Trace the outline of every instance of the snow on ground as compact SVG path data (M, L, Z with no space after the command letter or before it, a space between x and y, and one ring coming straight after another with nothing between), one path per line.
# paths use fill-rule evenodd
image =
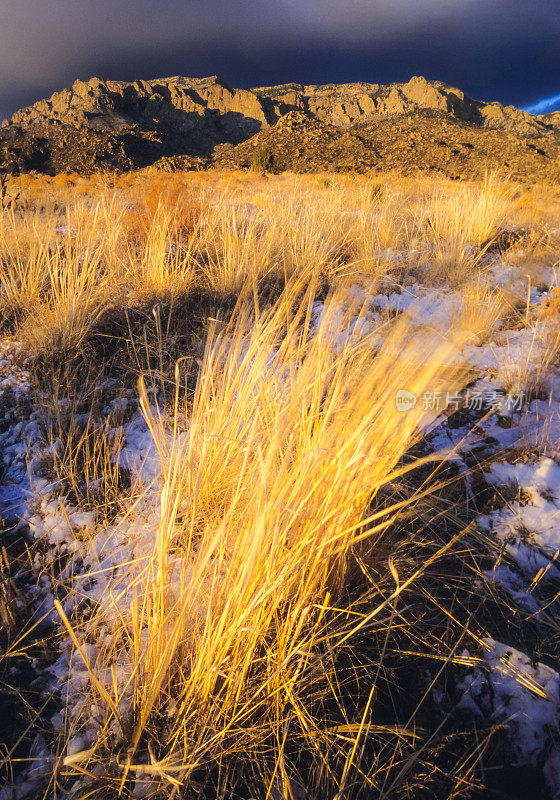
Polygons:
M556 794L560 786L560 741L559 736L560 696L560 676L558 672L543 663L533 664L525 654L514 648L486 637L482 642L482 666L475 669L465 677L459 687L463 693L458 706L481 718L490 719L496 724L506 724L516 764L523 766L541 767L548 783ZM467 658L471 655L466 651L462 656Z
M560 465L557 448L560 441L560 371L551 367L542 378L539 396L511 387L512 372L518 364L537 363L543 355L543 340L557 320L514 330L496 328L487 342L475 337L452 356L473 368L473 381L462 396L417 398L415 402L430 403L434 418L426 434L434 451L449 451L466 476L474 458L487 461L486 480L501 498L494 509L480 516L478 526L495 542L495 564L484 576L489 583L502 587L521 611L534 617L557 616L560 609L555 593L560 587ZM53 587L43 568L60 553L66 562L57 578L58 584L72 586L61 603L68 616L81 604L105 604L108 616L126 612L135 579L147 568L153 553L158 516L158 480L162 466L146 424L137 410L123 427L124 444L119 460L145 489L143 502L124 512L108 525L101 525L95 511L72 508L58 485L44 478L40 465L48 451L41 433L41 411L32 405L24 355L17 344L0 343L0 451L5 469L0 484L0 511L3 519L29 529L30 536L43 543L43 555L35 555L41 578L33 588L35 613L56 624ZM520 764L542 764L552 790L560 794L560 748L558 742L560 675L550 666L532 663L527 655L504 643L485 638L481 646L480 665L461 682L463 708L508 726L515 757ZM389 316L407 315L420 348L428 352L436 334L441 340L463 312L462 295L447 285L435 288L413 283L384 293L352 285L332 321L332 332L341 348L350 337L367 340L374 348L383 341L379 326ZM73 653L68 639L56 663L50 666L45 691L58 691L60 710L51 720L56 729L63 727L66 713L77 714L88 675L83 661ZM36 777L53 762L42 740L36 740L37 764L15 786L0 793L2 800L32 797L37 790ZM526 279L514 268L498 263L491 269L494 283L526 289ZM72 756L89 746L99 725L92 712L89 728L70 740L66 754ZM533 286L530 297L533 308L545 301L558 276L550 269L543 277L544 290ZM170 558L170 578L180 587L180 563ZM319 301L313 306L313 326L319 324L326 307ZM448 425L448 412L464 411L464 423ZM96 648L89 644L88 656L95 662ZM120 680L126 680L126 664L121 664Z
M123 428L124 444L119 457L120 461L144 487L143 504L136 504L133 514L120 516L109 528L100 527L95 510L84 511L73 507L61 492L62 486L43 477L42 463L55 445L46 444L41 410L30 403L29 375L19 363L26 361L20 345L5 342L0 344L0 452L3 463L0 490L0 515L5 524L15 530L28 531L29 537L42 543L42 547L35 555L35 565L39 578L27 590L29 620L40 624L39 632L61 621L54 607L54 588L48 568L61 554L67 563L55 577L56 587L71 586L62 604L68 617L78 606L108 601L110 588L119 601L110 611L116 615L130 604L128 593L135 578L129 564L136 564L136 575L140 574L152 557L154 550L154 532L158 524L157 482L162 467L155 445L144 420L137 410ZM54 664L43 665L41 684L43 698L55 693L59 698L60 710L51 720L55 729L64 730L70 719L78 714L81 693L90 680L83 660L72 652L71 640L67 639L63 645L61 655ZM39 796L42 778L52 770L54 757L39 736L31 747L37 761L21 775L13 786L0 789L1 800ZM69 754L86 746L98 729L98 722L92 717L89 727L79 741L75 737L69 744ZM88 645L88 655L95 661L95 648ZM122 403L122 398L117 398L112 405ZM178 572L171 559L171 571Z
M22 363L25 359L22 349L17 343L0 342L0 454L2 458L3 472L0 489L0 517L4 520L14 519L25 511L25 503L31 495L31 489L27 467L28 455L40 437L38 425L39 415L37 411L29 406L29 375Z
M560 370L547 361L547 342L556 340L559 320L555 319L518 329L496 329L488 342L472 341L457 355L475 370L475 379L462 396L450 404L444 393L426 400L437 404L442 413L426 432L434 452L448 452L465 474L468 486L473 454L477 461L490 460L484 477L498 494L497 508L477 519L479 529L492 537L495 544L495 564L484 576L489 583L502 586L520 611L540 620L546 617L547 631L555 632L560 606ZM461 686L464 694L459 706L507 727L516 764L540 767L554 797L560 796L560 674L543 663L532 663L530 657L513 647L487 638L480 643L483 665L465 678ZM435 289L415 284L387 294L369 295L362 286L353 286L348 292L348 308L359 308L338 338L342 343L348 335L367 337L379 321L379 310L408 314L427 353L435 331L443 335L461 313L463 298L449 287ZM542 274L546 289L531 288L531 313L550 296L550 290L558 284L558 274L552 269ZM493 269L496 284L512 286L521 296L528 283L503 264ZM446 412L462 409L466 418L463 425L449 425ZM541 374L538 368L545 358L546 370Z
M486 479L500 492L514 495L511 499L503 498L504 506L480 518L479 522L480 528L493 534L500 546L495 566L487 574L488 580L504 585L516 602L536 615L540 614L542 597L538 598L545 581L560 580L560 467L552 458L542 457L532 463L493 463ZM555 611L560 611L555 597L545 604L549 613L553 605ZM503 564L505 554L510 565Z

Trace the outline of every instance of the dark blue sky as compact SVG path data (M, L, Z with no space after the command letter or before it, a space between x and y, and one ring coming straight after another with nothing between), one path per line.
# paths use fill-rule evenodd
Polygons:
M16 109L72 83L77 78L101 77L127 80L180 74L198 76L218 73L233 85L252 86L294 81L305 83L355 81L385 82L406 80L415 73L457 85L476 98L525 105L560 92L560 0L346 0L94 0L0 0L0 119Z

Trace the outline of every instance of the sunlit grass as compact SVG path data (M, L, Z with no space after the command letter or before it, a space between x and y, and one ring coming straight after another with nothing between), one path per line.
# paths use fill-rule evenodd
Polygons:
M90 771L97 760L106 765L116 784L132 774L151 778L172 796L178 785L189 785L198 770L220 766L224 779L233 780L229 765L247 769L268 750L261 777L269 787L295 776L285 748L296 737L320 764L338 740L313 713L318 691L329 697L338 650L360 630L384 629L388 612L436 555L401 582L389 530L400 505L389 505L372 513L378 491L404 471L398 463L417 436L424 410L402 415L395 407L395 395L406 373L409 390L419 394L441 382L440 369L449 366L450 348L443 347L423 360L406 343L406 328L397 329L377 355L359 340L337 346L334 302L311 337L306 302L294 316L291 297L285 296L263 315L240 311L228 327L209 334L193 400L186 418L178 366L176 395L170 418L154 410L141 383L141 405L162 462L153 555L143 563L131 565L132 600L110 590L105 606L108 619L121 618L122 626L113 631L109 648L98 649L95 666L84 656L91 674L92 703L104 713L99 739L79 760L75 753L65 763ZM377 576L368 611L349 618L337 611L344 602L358 547L363 568ZM73 636L89 642L105 624L103 610ZM120 772L112 770L107 758L116 748L126 754ZM118 663L121 678L108 684L105 678ZM461 373L454 371L455 388L460 385ZM114 721L121 734L113 740ZM446 386L452 375L445 369Z
M109 573L103 597L81 617L56 604L77 659L84 660L90 677L62 730L56 780L85 779L79 791L176 797L200 789L201 775L226 796L239 777L258 797L288 798L302 784L313 797L338 796L361 785L373 796L392 797L387 787L406 786L405 775L417 761L415 715L405 725L374 723L378 689L395 626L420 645L432 634L408 619L404 600L454 542L454 536L405 541L396 522L404 513L423 526L415 507L430 481L399 497L399 482L423 460L409 456L427 418L420 402L406 414L395 406L396 392L458 391L468 378L459 357L464 344L488 342L505 315L514 315L517 329L533 327L535 347L504 366L505 390L535 392L558 355L557 298L554 294L537 322L488 277L497 257L490 244L501 231L534 223L539 235L523 239L526 250L551 253L555 239L535 191L520 197L510 185L490 177L480 184L387 177L377 181L352 176L164 175L148 171L134 175L95 179L20 180L21 204L0 217L0 305L4 332L20 339L35 356L32 388L45 416L49 458L42 463L45 476L57 483L68 507L97 511L95 529L81 537L93 542L100 529L118 541L132 527L147 545L114 584ZM447 330L422 341L409 315L392 308L374 312L348 299L353 282L366 289L367 297L417 283L446 292L456 289L456 312ZM114 396L131 388L131 376L140 377L137 399L159 457L159 475L149 486L121 466L125 421L103 404L99 386ZM361 706L348 714L337 668L343 656L360 680ZM356 639L367 635L376 645L367 671L349 655ZM97 735L81 749L72 745L95 718ZM80 610L79 590L68 579L63 589ZM0 605L5 627L9 627L9 590ZM348 331L349 321L367 319L373 327ZM465 760L457 785L473 770Z

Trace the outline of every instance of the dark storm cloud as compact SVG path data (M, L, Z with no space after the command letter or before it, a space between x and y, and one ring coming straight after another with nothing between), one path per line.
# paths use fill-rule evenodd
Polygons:
M346 0L202 0L2 0L0 7L0 117L25 104L73 82L74 78L95 76L127 79L177 74L198 75L219 73L233 84L250 86L287 81L318 82L353 80L386 81L407 79L411 74L423 74L457 84L475 96L524 104L558 93L560 86L560 17L557 0Z

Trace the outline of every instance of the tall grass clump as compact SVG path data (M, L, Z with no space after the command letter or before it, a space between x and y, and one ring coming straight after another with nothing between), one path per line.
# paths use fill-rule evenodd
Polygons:
M355 724L343 715L336 668L337 658L356 634L384 632L400 598L431 561L401 572L391 526L400 505L375 503L378 493L405 470L400 461L416 437L426 412L419 406L405 414L396 410L395 395L402 388L418 395L439 385L450 354L444 348L421 358L401 326L379 352L337 328L337 303L333 301L317 326L312 323L310 296L294 315L293 298L286 293L270 311L242 307L229 325L214 328L208 335L193 398L184 399L178 365L175 401L167 413L154 407L140 383L141 405L161 460L160 485L153 501L158 520L145 532L151 539L150 555L130 566L130 585L110 587L96 615L77 630L58 607L90 674L90 697L82 700L67 735L87 732L87 720L95 713L98 731L83 751L66 756L65 767L80 773L93 793L101 787L175 798L210 781L217 796L243 784L262 797L291 797L300 782L312 793L349 789L355 777L373 792L383 780L380 751L369 764L360 764L365 741L376 733L399 740L399 730L369 725L375 701L375 676L382 668L382 651L370 669L363 707ZM356 569L368 577L359 610L351 611ZM339 726L324 713L329 704L338 709ZM445 369L446 387L460 379ZM124 535L135 511L121 522ZM95 661L86 642L96 642Z
M49 217L30 235L24 226L20 229L13 218L10 236L13 244L0 261L0 281L4 287L0 303L4 324L17 330L36 349L72 351L77 349L93 323L102 312L107 302L107 293L104 283L107 276L106 243L101 235L103 210L101 202L91 212L80 206L68 211L65 226L53 237L56 221ZM42 231L44 226L47 234L43 242Z
M160 203L152 217L145 220L146 227L140 246L135 242L128 242L124 263L126 285L132 290L137 298L144 300L150 300L185 294L193 285L195 280L192 259L192 231L185 232L178 224L176 214Z
M437 186L428 198L424 209L418 211L417 223L424 252L422 259L424 278L436 282L446 281L456 286L472 279L480 271L485 251L494 236L507 221L513 207L501 185L493 175L487 175L482 184L478 185L461 184L452 191L443 191Z
M495 233L497 228L505 223L512 207L501 183L492 175L487 175L481 185L460 184L454 192L445 192L437 187L429 198L426 213L426 225L436 239L460 241L467 245L481 246Z

